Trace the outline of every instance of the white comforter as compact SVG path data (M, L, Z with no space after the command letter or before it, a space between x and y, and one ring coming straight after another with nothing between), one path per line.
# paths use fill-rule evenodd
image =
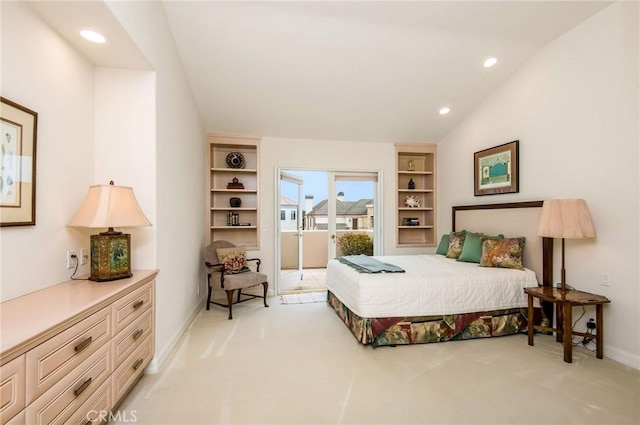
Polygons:
M489 311L527 306L527 299L522 288L539 285L534 272L528 269L520 270L481 267L477 264L461 262L438 255L412 255L408 256L389 256L373 257L383 262L396 265L404 269L406 273L383 273L377 274L359 273L352 268L335 260L329 261L327 268L327 289L333 293L352 311L361 317L371 318L438 315Z

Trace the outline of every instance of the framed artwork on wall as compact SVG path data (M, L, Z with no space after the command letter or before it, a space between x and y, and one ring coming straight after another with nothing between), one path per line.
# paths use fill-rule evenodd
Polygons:
M500 145L474 153L474 196L478 196L519 192L519 140Z
M37 127L37 113L6 98L0 96L0 226L18 226L35 225L36 153Z

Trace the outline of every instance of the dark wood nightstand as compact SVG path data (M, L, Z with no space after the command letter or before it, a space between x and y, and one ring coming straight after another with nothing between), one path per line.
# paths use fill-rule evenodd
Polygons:
M528 345L534 346L534 330L541 330L555 332L557 341L562 342L564 347L564 362L572 363L572 336L576 335L596 340L596 355L598 359L603 359L603 304L610 303L609 299L603 296L576 290L565 291L552 287L536 287L532 288L525 288L524 291L528 296ZM596 305L596 326L594 334L572 331L572 307L581 305ZM556 312L556 328L536 325L532 325L534 320L533 298L539 298L540 300L554 303Z

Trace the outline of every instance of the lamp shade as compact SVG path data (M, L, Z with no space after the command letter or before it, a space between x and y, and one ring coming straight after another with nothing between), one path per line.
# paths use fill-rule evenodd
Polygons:
M538 227L537 235L542 237L575 239L590 238L595 238L596 235L586 201L582 199L554 199L544 201Z
M91 186L85 199L78 212L68 225L70 227L103 228L124 227L135 227L150 226L151 224L140 207L131 188L112 185L99 185Z

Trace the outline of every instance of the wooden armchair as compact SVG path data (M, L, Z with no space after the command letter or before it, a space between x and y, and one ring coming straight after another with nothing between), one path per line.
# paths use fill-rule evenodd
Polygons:
M232 320L232 304L246 301L256 298L263 298L265 307L269 307L266 300L268 288L267 276L259 271L261 262L259 258L246 259L244 248L238 247L229 241L219 240L211 243L205 250L205 265L207 269L208 293L206 309L209 310L211 304L227 307L229 311L228 319ZM227 306L211 300L213 287L225 290L227 295ZM243 289L261 285L263 286L263 295L241 293ZM250 270L247 265L249 261L256 262L256 271ZM233 293L237 290L237 300L233 303ZM247 297L241 300L241 295Z

